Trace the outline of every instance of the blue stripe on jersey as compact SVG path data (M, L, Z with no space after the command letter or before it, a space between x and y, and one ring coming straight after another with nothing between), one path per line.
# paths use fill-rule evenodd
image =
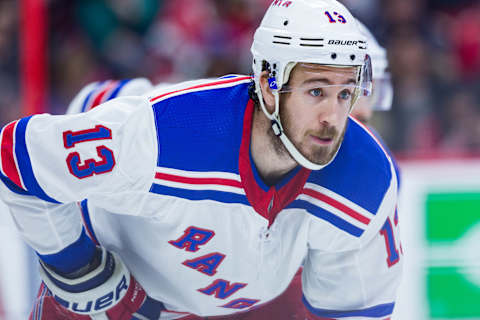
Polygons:
M39 299L38 313L35 316L35 320L41 320L41 318L43 311L43 306L45 299ZM45 286L42 293L42 298L46 293L46 286Z
M311 306L303 295L302 300L305 305L310 312L320 317L329 318L335 318L358 317L368 317L379 318L391 315L393 311L394 307L394 302L390 303L382 304L367 308L358 310L349 310L345 311L337 310L319 309Z
M108 97L107 101L112 99L116 98L121 90L127 83L131 81L131 79L127 79L120 81L120 82L110 96L111 97Z
M16 140L15 145L15 152L17 159L18 167L22 177L25 186L28 192L33 195L43 200L54 203L60 203L47 195L38 183L33 172L31 162L26 145L25 134L27 125L32 116L19 120L17 125L15 137Z
M49 291L47 287L42 283L40 287L41 289L41 291L37 298L37 302L34 307L33 316L32 314L33 320L41 320L43 305L45 301L46 300L42 298L49 295Z
M245 195L227 192L212 190L192 190L176 188L161 185L157 184L153 184L150 190L150 192L163 195L167 195L185 199L194 200L210 200L225 203L237 203L241 204L250 205Z
M87 107L87 103L88 103L91 97L96 91L99 87L105 83L105 81L104 81L97 83L97 84L90 92L84 100L81 110L82 113L85 112L85 111Z
M322 208L318 207L307 201L303 200L296 200L286 207L288 208L296 208L303 209L307 211L317 217L328 222L338 228L356 237L360 237L363 233L365 231L348 222L328 211Z
M290 182L302 168L299 164L297 167L292 170L276 185L275 186L277 190L281 188Z
M0 172L0 179L9 190L17 194L24 195L31 195L29 192L24 190L20 188L9 179Z
M80 202L80 203L82 214L86 227L93 238L92 240L97 244L99 244L99 242L95 234L92 223L91 224L90 214L88 208L88 201L89 200L85 199Z
M60 251L54 254L42 255L38 253L37 254L46 264L53 267L60 272L66 274L73 272L88 264L95 254L95 245L87 235L84 228L79 237L76 241Z

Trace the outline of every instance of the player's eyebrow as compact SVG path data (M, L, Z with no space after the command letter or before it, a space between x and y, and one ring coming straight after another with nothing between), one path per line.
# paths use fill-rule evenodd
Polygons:
M309 84L319 82L323 84L331 85L334 84L330 79L324 78L312 78L304 81L303 84ZM341 83L347 85L352 84L356 84L356 83L355 79L351 78L344 83Z

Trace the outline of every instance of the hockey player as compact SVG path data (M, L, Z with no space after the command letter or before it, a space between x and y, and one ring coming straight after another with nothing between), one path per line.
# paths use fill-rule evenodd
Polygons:
M372 70L373 86L372 93L369 97L364 96L360 98L351 114L358 120L366 124L367 124L372 116L373 111L387 111L391 109L393 97L393 88L388 70L388 65L387 53L385 49L381 47L373 35L364 24L358 21L359 27L362 32L367 37L369 54L372 60Z
M375 129L368 125L374 111L386 111L391 110L393 98L393 87L388 69L388 65L387 52L377 41L374 36L362 22L358 21L359 27L362 33L367 37L369 54L372 60L372 94L369 96L361 96L352 111L352 116L364 124L372 132L382 145L384 149L388 152L394 165L397 176L398 185L400 185L400 170L395 159L381 137Z
M387 111L391 109L393 94L393 88L388 71L388 63L386 50L380 46L374 36L362 22L358 21L361 32L366 36L368 44L368 52L372 61L372 75L373 83L372 94L368 96L361 96L355 105L351 113L354 118L367 125L374 111ZM239 316L232 319L244 320L265 319L274 314L273 319L304 319L306 316L302 306L299 304L301 293L301 268L287 289L284 293L268 304L245 315ZM372 127L367 128L375 135L384 148L389 154L394 165L397 176L398 184L400 179L400 174L399 169L394 159L376 131Z
M372 71L373 87L371 96L361 96L352 111L352 115L362 123L367 124L372 115L373 111L386 111L391 109L393 89L387 69L388 65L386 50L380 46L374 36L361 22L357 20L361 31L366 36L368 43L368 53L372 60ZM103 102L118 96L141 95L153 90L153 86L147 79L139 78L121 81L109 81L97 82L87 85L75 98L69 106L67 114L85 112L99 105ZM242 314L230 318L247 320L262 319L302 319L307 316L301 302L301 268L287 289L278 297L264 306L257 308L246 314ZM390 155L399 180L399 171L394 158ZM158 84L154 89L166 88L170 84ZM381 143L383 142L374 129L370 127L370 131L374 133Z
M395 216L396 178L390 158L364 127L348 116L357 99L371 90L371 71L364 38L351 14L338 2L331 0L276 1L272 3L255 35L252 47L254 76L230 76L212 80L192 81L153 91L143 96L128 96L110 100L85 113L62 116L38 115L12 122L2 129L1 176L3 183L1 193L26 241L37 251L41 262L40 271L44 282L31 319L171 319L201 316L222 316L248 311L273 299L284 291L303 261L303 303L311 319L386 319L392 312L403 263L397 248L398 234ZM103 93L110 96L123 87L117 83Z

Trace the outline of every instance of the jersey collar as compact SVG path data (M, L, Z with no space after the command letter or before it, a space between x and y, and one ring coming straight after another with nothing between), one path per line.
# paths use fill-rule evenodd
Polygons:
M244 190L248 199L254 210L269 221L269 225L272 224L277 214L298 196L301 192L310 174L311 170L298 166L290 172L278 183L274 186L267 186L261 178L257 170L250 152L252 123L254 108L254 102L249 99L244 117L243 131L239 157L239 172Z

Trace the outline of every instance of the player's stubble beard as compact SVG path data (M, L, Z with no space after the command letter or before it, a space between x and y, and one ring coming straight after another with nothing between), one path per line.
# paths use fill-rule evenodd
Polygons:
M280 102L279 114L285 134L299 152L309 161L319 165L324 165L330 162L335 155L342 144L347 126L345 125L341 133L333 126L325 126L319 131L311 132L313 131L307 131L305 135L302 139L306 138L306 135L313 134L320 137L333 137L333 145L329 146L316 146L313 151L307 152L302 141L296 141L291 138L295 136L291 133L292 127L291 125L292 121L291 116L287 114L282 102ZM280 139L274 133L270 125L267 133L277 155L282 158L288 157L288 158L293 159L293 158L288 151Z

